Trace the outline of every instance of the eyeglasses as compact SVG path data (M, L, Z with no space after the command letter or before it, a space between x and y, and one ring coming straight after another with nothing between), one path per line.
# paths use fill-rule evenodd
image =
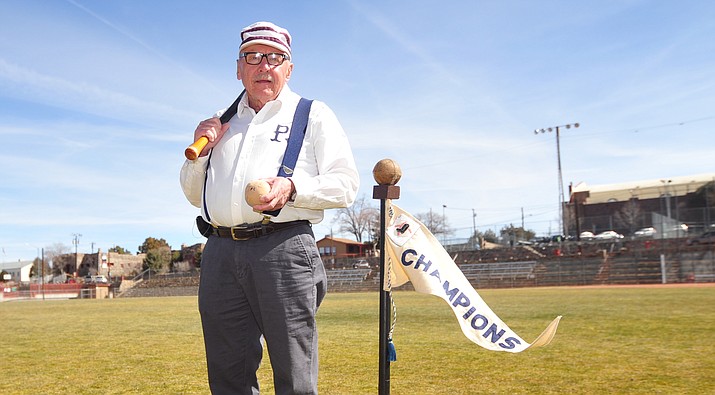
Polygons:
M265 56L268 64L272 66L279 66L286 60L290 58L287 55L282 53L270 53L266 54L259 52L242 52L239 57L244 58L247 64L252 65L259 65L262 61Z

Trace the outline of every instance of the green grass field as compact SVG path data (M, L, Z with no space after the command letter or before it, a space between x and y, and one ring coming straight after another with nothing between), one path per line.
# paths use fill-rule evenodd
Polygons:
M436 297L409 292L395 292L398 319L395 337L398 361L391 364L391 394L561 393L635 393L696 394L715 393L715 286L691 287L530 288L479 291L495 312L524 339L531 342L557 314L564 316L552 345L515 354L486 351L465 339L448 305ZM189 297L11 302L0 303L0 320L2 329L0 394L207 394L206 371L196 298ZM329 294L319 312L321 377L319 386L321 394L377 394L378 293ZM268 359L260 371L263 393L273 393Z

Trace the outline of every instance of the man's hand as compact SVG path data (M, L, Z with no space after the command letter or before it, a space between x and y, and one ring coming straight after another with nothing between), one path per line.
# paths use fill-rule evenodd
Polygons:
M214 147L220 140L230 126L228 123L222 125L219 118L210 118L199 123L194 133L194 141L195 141L204 136L208 138L209 142L198 156L202 157L207 155L210 149Z
M295 189L293 182L289 178L281 177L274 177L272 178L263 179L270 185L271 189L270 192L262 196L260 199L264 204L253 206L254 211L260 212L265 211L272 211L284 207L289 200Z

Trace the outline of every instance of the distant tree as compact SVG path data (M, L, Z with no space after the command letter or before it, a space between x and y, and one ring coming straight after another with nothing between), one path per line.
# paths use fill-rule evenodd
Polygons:
M473 246L481 246L481 241L484 240L484 233L478 230L476 230L470 237L468 241L469 244Z
M177 266L182 262L184 261L182 254L182 251L171 251L170 258L170 262L169 267L171 271L174 271Z
M30 272L30 277L37 277L42 276L43 272L43 264L44 264L44 275L52 274L52 272L47 259L45 257L44 262L41 257L36 257L33 262L33 265Z
M170 266L172 255L170 248L167 246L162 246L150 249L146 252L146 256L143 262L143 269L150 269L156 272L162 272L169 268Z
M52 274L57 275L70 272L74 257L69 257L67 254L71 253L71 248L61 243L55 243L44 248L45 261L50 265Z
M535 232L530 230L526 230L521 227L515 227L512 223L508 226L504 226L500 231L502 239L512 242L516 242L520 240L529 240L535 237Z
M712 181L705 184L696 190L694 194L694 203L698 205L706 208L710 208L715 207L715 181Z
M131 254L131 252L120 246L114 246L110 248L109 247L108 252L111 252L121 254Z
M195 267L200 268L201 264L202 251L197 251L195 255L194 254L193 262Z
M171 248L168 244L165 239L158 239L151 237L145 239L143 244L138 247L139 253L148 253L150 250L159 248L166 247L170 250Z
M565 231L564 229L565 235L563 236L570 235L575 233L576 227L576 216L575 209L576 211L575 205L571 204L564 204L563 206L564 212L563 210L564 220L563 218L564 223Z
M446 236L454 233L453 229L449 227L446 217L435 212L431 210L429 212L416 214L415 217L427 227L433 235L437 236L438 235Z
M363 236L373 231L375 224L379 219L379 209L371 206L364 195L355 201L351 207L338 209L337 215L332 222L339 224L339 233L349 233L355 236L356 241L363 242Z
M489 229L487 229L484 233L484 240L491 243L496 243L498 242L498 238L496 234L493 230Z
M628 229L631 234L635 231L635 229L639 226L642 215L640 208L636 199L630 199L615 215L615 219L618 224L623 227Z
M31 278L35 277L39 275L38 273L41 273L41 258L36 258L33 260L33 264L30 270L29 276Z

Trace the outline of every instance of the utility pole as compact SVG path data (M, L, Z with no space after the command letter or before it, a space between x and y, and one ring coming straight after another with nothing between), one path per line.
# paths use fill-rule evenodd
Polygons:
M45 299L45 292L44 288L45 274L45 263L44 252L44 248L42 248L41 267L41 281L40 285L42 296L43 302Z
M477 231L476 230L476 219L477 215L474 208L473 210L472 208L473 220L473 234L475 237L476 238Z
M444 204L442 205L443 211L443 216L442 220L443 228L443 240L442 244L445 245L446 245L446 217L445 210L447 206Z
M73 243L75 247L75 256L74 275L76 276L77 271L78 267L78 250L79 238L83 236L82 235L74 232L73 237Z
M710 229L711 223L710 211L710 207L709 194L713 192L713 196L715 196L715 191L710 192L711 188L711 187L715 187L715 176L710 184L710 186L706 186L704 193L705 197L705 204L706 208L705 215L705 229Z

